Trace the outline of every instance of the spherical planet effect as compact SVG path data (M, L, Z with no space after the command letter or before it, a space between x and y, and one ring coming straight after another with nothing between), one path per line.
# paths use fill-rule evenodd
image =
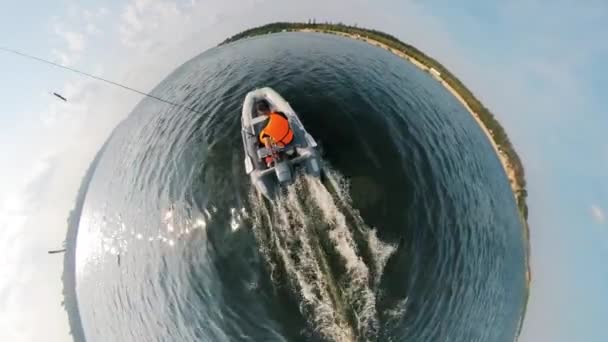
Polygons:
M428 74L387 51L359 41L316 33L280 33L243 40L206 51L178 68L153 90L153 95L196 109L192 111L145 98L112 134L96 166L87 191L80 220L76 252L77 295L83 329L88 341L514 341L524 302L524 255L522 229L513 195L499 160L488 140L467 110ZM301 175L279 200L270 203L257 194L244 170L240 120L241 104L249 90L270 85L292 105L308 131L321 143L326 177L322 181Z

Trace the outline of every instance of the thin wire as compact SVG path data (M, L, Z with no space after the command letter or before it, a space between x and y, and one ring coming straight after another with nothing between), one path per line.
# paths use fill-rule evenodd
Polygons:
M109 84L117 86L122 88L157 100L171 105L179 107L198 113L203 113L190 107L167 100L161 98L138 90L118 83L113 81L102 78L79 70L72 68L41 58L22 52L8 48L0 46L0 50L18 55L24 57L28 58L51 65L57 67L61 68L86 76Z

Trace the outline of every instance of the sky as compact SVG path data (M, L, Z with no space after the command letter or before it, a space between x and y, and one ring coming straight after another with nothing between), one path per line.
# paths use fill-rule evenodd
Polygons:
M604 84L608 76L608 3L604 1L535 1L513 0L500 2L361 0L292 2L276 0L136 0L82 1L60 0L49 2L27 0L5 3L0 14L0 45L23 51L107 78L148 92L176 67L231 35L249 27L275 21L305 21L311 18L349 23L384 30L434 56L463 81L496 116L503 125L525 164L529 194L533 283L527 315L520 342L563 341L608 342L608 267L608 138L608 100ZM114 127L126 117L142 96L0 51L0 246L5 258L0 274L0 341L69 341L67 315L61 306L62 255L49 256L45 251L62 246L66 231L66 221L85 170ZM56 91L68 98L67 104L49 95Z

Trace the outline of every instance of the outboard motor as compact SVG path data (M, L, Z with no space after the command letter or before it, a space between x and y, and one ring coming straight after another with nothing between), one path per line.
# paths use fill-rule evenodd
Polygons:
M275 167L275 172L278 180L280 184L287 184L291 183L292 179L292 173L291 168L288 162L286 161L280 161L282 162L276 164Z

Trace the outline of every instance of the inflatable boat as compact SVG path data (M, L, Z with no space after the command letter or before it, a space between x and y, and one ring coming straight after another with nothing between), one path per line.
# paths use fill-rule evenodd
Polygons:
M315 177L321 177L320 155L317 149L317 143L305 129L294 110L277 92L270 88L266 87L249 92L246 96L243 104L241 121L242 129L242 137L245 155L244 161L246 173L250 176L252 183L258 191L268 199L273 200L282 189L293 182L296 174L300 172ZM289 127L294 135L291 141L283 146L276 144L266 145L260 141L260 134L269 122L268 115L259 115L255 105L264 100L272 113L279 113L288 120Z

